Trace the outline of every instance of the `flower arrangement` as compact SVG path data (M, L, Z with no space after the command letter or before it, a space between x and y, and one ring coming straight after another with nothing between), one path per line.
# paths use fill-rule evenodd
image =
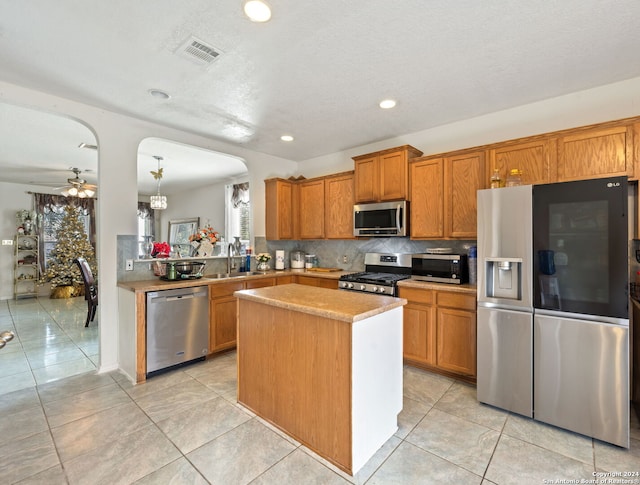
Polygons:
M189 241L194 242L198 242L207 241L214 245L218 241L219 237L219 233L212 228L211 225L206 225L205 227L199 228L195 234L189 236Z
M272 256L268 253L260 253L256 255L256 261L259 263L267 263L270 261L271 257Z
M153 242L153 248L151 252L152 257L164 258L168 258L171 250L170 245L166 242Z

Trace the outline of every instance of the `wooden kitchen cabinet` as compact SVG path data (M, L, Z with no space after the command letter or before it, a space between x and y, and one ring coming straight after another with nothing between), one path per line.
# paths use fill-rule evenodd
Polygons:
M547 138L539 140L521 143L507 144L489 150L489 160L486 180L489 180L494 169L498 169L503 185L511 169L518 169L522 172L521 177L524 184L542 184L554 182L557 176L557 140L552 138Z
M453 238L474 239L477 234L477 190L485 187L484 151L476 151L435 158L422 158L415 160L410 164L411 185L411 217L410 234L412 239L446 239Z
M354 157L355 181L355 202L360 203L404 200L409 198L408 165L409 159L419 157L423 153L410 145L402 146L364 155Z
M325 220L325 238L330 239L354 239L353 230L353 206L355 202L354 195L354 171L339 174L325 178L325 195L324 206L325 212L324 216Z
M298 193L299 197L299 235L301 239L323 239L325 236L324 232L325 220L325 181L323 177L322 179L314 179L299 183Z
M409 302L404 306L403 329L403 354L405 358L430 365L436 365L436 315L432 290L403 289L401 291L402 298L406 298Z
M243 280L237 282L233 282L209 285L210 311L210 333L209 352L212 353L231 348L236 345L236 322L237 300L233 295L234 292L245 288Z
M485 176L484 159L485 155L483 151L478 151L447 157L444 161L444 204L445 226L445 237L452 238L475 239L477 235L477 190L485 188Z
M265 180L265 231L267 240L282 240L294 238L294 217L293 213L294 199L294 182L277 178Z
M459 293L438 291L436 295L437 313L436 319L437 323L436 333L437 337L437 366L442 369L464 375L476 377L476 295L468 295Z
M626 175L630 177L634 176L634 152L633 148L634 132L634 125L623 125L611 127L590 129L558 136L558 166L557 181L565 181L614 176L622 176Z
M410 234L412 239L444 238L444 158L435 158L433 159L421 159L410 164L411 187L410 226Z
M407 299L408 303L404 308L403 357L409 363L448 375L458 377L471 382L475 382L476 372L476 299L474 294L401 287L399 288L399 297Z
M265 278L251 279L244 281L239 281L209 285L210 311L210 339L209 352L212 353L231 348L236 347L236 324L237 298L233 296L234 292L245 289L252 289L276 285L276 277L267 277Z
M294 278L294 283L310 286L320 287L330 289L339 289L339 282L337 279L333 279L317 277L301 275L296 275Z

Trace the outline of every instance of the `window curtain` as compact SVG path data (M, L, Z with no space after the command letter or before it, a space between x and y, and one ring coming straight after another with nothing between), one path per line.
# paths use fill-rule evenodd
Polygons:
M80 208L84 215L89 215L89 239L95 251L96 244L95 199L91 198L66 197L61 195L33 193L35 202L34 206L37 214L37 233L39 236L39 263L41 268L44 269L45 251L44 214L48 212L53 212L61 214L67 206L71 206Z
M249 202L249 182L238 184L232 184L232 192L231 201L234 208L238 208L241 204L245 204Z

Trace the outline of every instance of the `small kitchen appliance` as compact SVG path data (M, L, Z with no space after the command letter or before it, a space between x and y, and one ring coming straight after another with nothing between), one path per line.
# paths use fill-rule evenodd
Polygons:
M398 294L397 282L411 277L411 254L389 253L365 253L365 271L361 272L344 275L339 278L339 288L344 290L365 292L395 296Z
M414 279L424 281L456 284L460 284L468 282L468 272L467 255L461 254L440 254L422 253L412 255L412 272Z
M392 202L361 204L354 205L354 236L378 237L408 236L409 210L409 201L396 201Z

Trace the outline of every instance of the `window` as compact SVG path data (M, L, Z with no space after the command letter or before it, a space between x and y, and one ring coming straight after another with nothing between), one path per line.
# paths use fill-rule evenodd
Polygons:
M46 270L49 262L51 249L54 249L58 241L57 234L65 214L65 206L59 205L49 205L44 207L43 216L43 239L44 261L44 270ZM83 226L85 234L90 238L90 217L87 211L80 207L77 207L78 217Z
M226 234L227 242L233 242L235 236L239 236L241 241L245 244L249 244L250 240L250 203L249 182L238 184L231 184L226 186Z
M51 250L57 245L57 233L63 219L65 211L65 207L70 206L75 208L78 212L79 218L88 237L90 242L95 249L95 199L89 198L66 197L59 195L50 194L34 193L34 203L38 218L39 250L40 248L39 256L41 268L46 271Z

